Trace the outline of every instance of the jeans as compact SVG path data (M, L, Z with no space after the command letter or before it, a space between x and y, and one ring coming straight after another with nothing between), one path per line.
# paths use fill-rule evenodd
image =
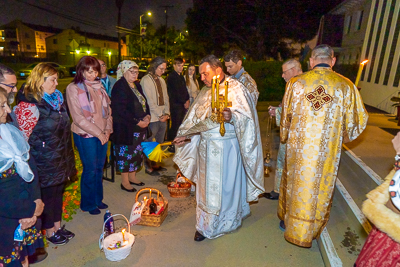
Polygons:
M166 122L162 122L158 121L156 122L151 122L149 125L150 130L152 135L145 141L151 142L154 138L158 143L163 143L165 138L165 135L167 124Z
M83 211L90 211L95 209L102 203L103 197L103 182L102 184L103 169L106 157L107 149L107 143L102 146L99 139L95 137L88 138L84 138L74 133L73 135L75 144L78 150L81 160L83 166L83 170L81 178L81 202L80 206Z

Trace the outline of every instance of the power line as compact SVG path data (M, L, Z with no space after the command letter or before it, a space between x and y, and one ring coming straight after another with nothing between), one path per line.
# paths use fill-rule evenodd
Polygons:
M34 7L38 9L52 14L69 20L83 24L89 26L102 29L103 30L106 28L102 25L89 21L84 20L79 18L73 17L73 16L62 13L34 4L32 4L22 0L15 0L18 2Z

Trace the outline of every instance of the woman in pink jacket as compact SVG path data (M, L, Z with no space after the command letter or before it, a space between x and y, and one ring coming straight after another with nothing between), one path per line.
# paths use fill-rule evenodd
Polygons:
M96 58L89 56L84 56L79 61L76 68L76 75L73 82L69 84L66 90L67 102L73 122L71 128L73 134L74 142L79 152L83 167L81 179L81 202L80 206L83 211L88 211L91 215L101 214L100 209L105 209L109 207L103 201L103 186L102 182L103 168L105 162L107 150L107 143L112 132L112 121L110 104L110 100L98 76L100 69L100 64Z

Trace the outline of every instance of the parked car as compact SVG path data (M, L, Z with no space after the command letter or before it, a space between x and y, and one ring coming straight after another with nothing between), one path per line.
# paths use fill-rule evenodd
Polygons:
M27 78L31 73L34 67L40 63L41 62L39 62L28 65L27 67L26 67L22 69L17 72L17 76L20 78ZM61 65L57 63L51 62L47 62L50 64L58 71L58 78L64 78L65 76L68 72L66 67Z

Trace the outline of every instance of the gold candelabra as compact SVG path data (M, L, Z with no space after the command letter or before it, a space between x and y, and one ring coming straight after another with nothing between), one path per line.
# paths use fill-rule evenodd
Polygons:
M224 96L220 96L219 91L220 80L219 79L219 74L218 76L214 76L212 81L211 98L211 105L212 113L211 117L212 121L217 122L215 123L220 123L220 132L221 136L225 136L225 128L224 124L225 120L223 116L223 110L228 107L228 90L229 82L227 81L226 80L224 84L225 88L225 94ZM223 97L223 99L220 99L220 97Z

